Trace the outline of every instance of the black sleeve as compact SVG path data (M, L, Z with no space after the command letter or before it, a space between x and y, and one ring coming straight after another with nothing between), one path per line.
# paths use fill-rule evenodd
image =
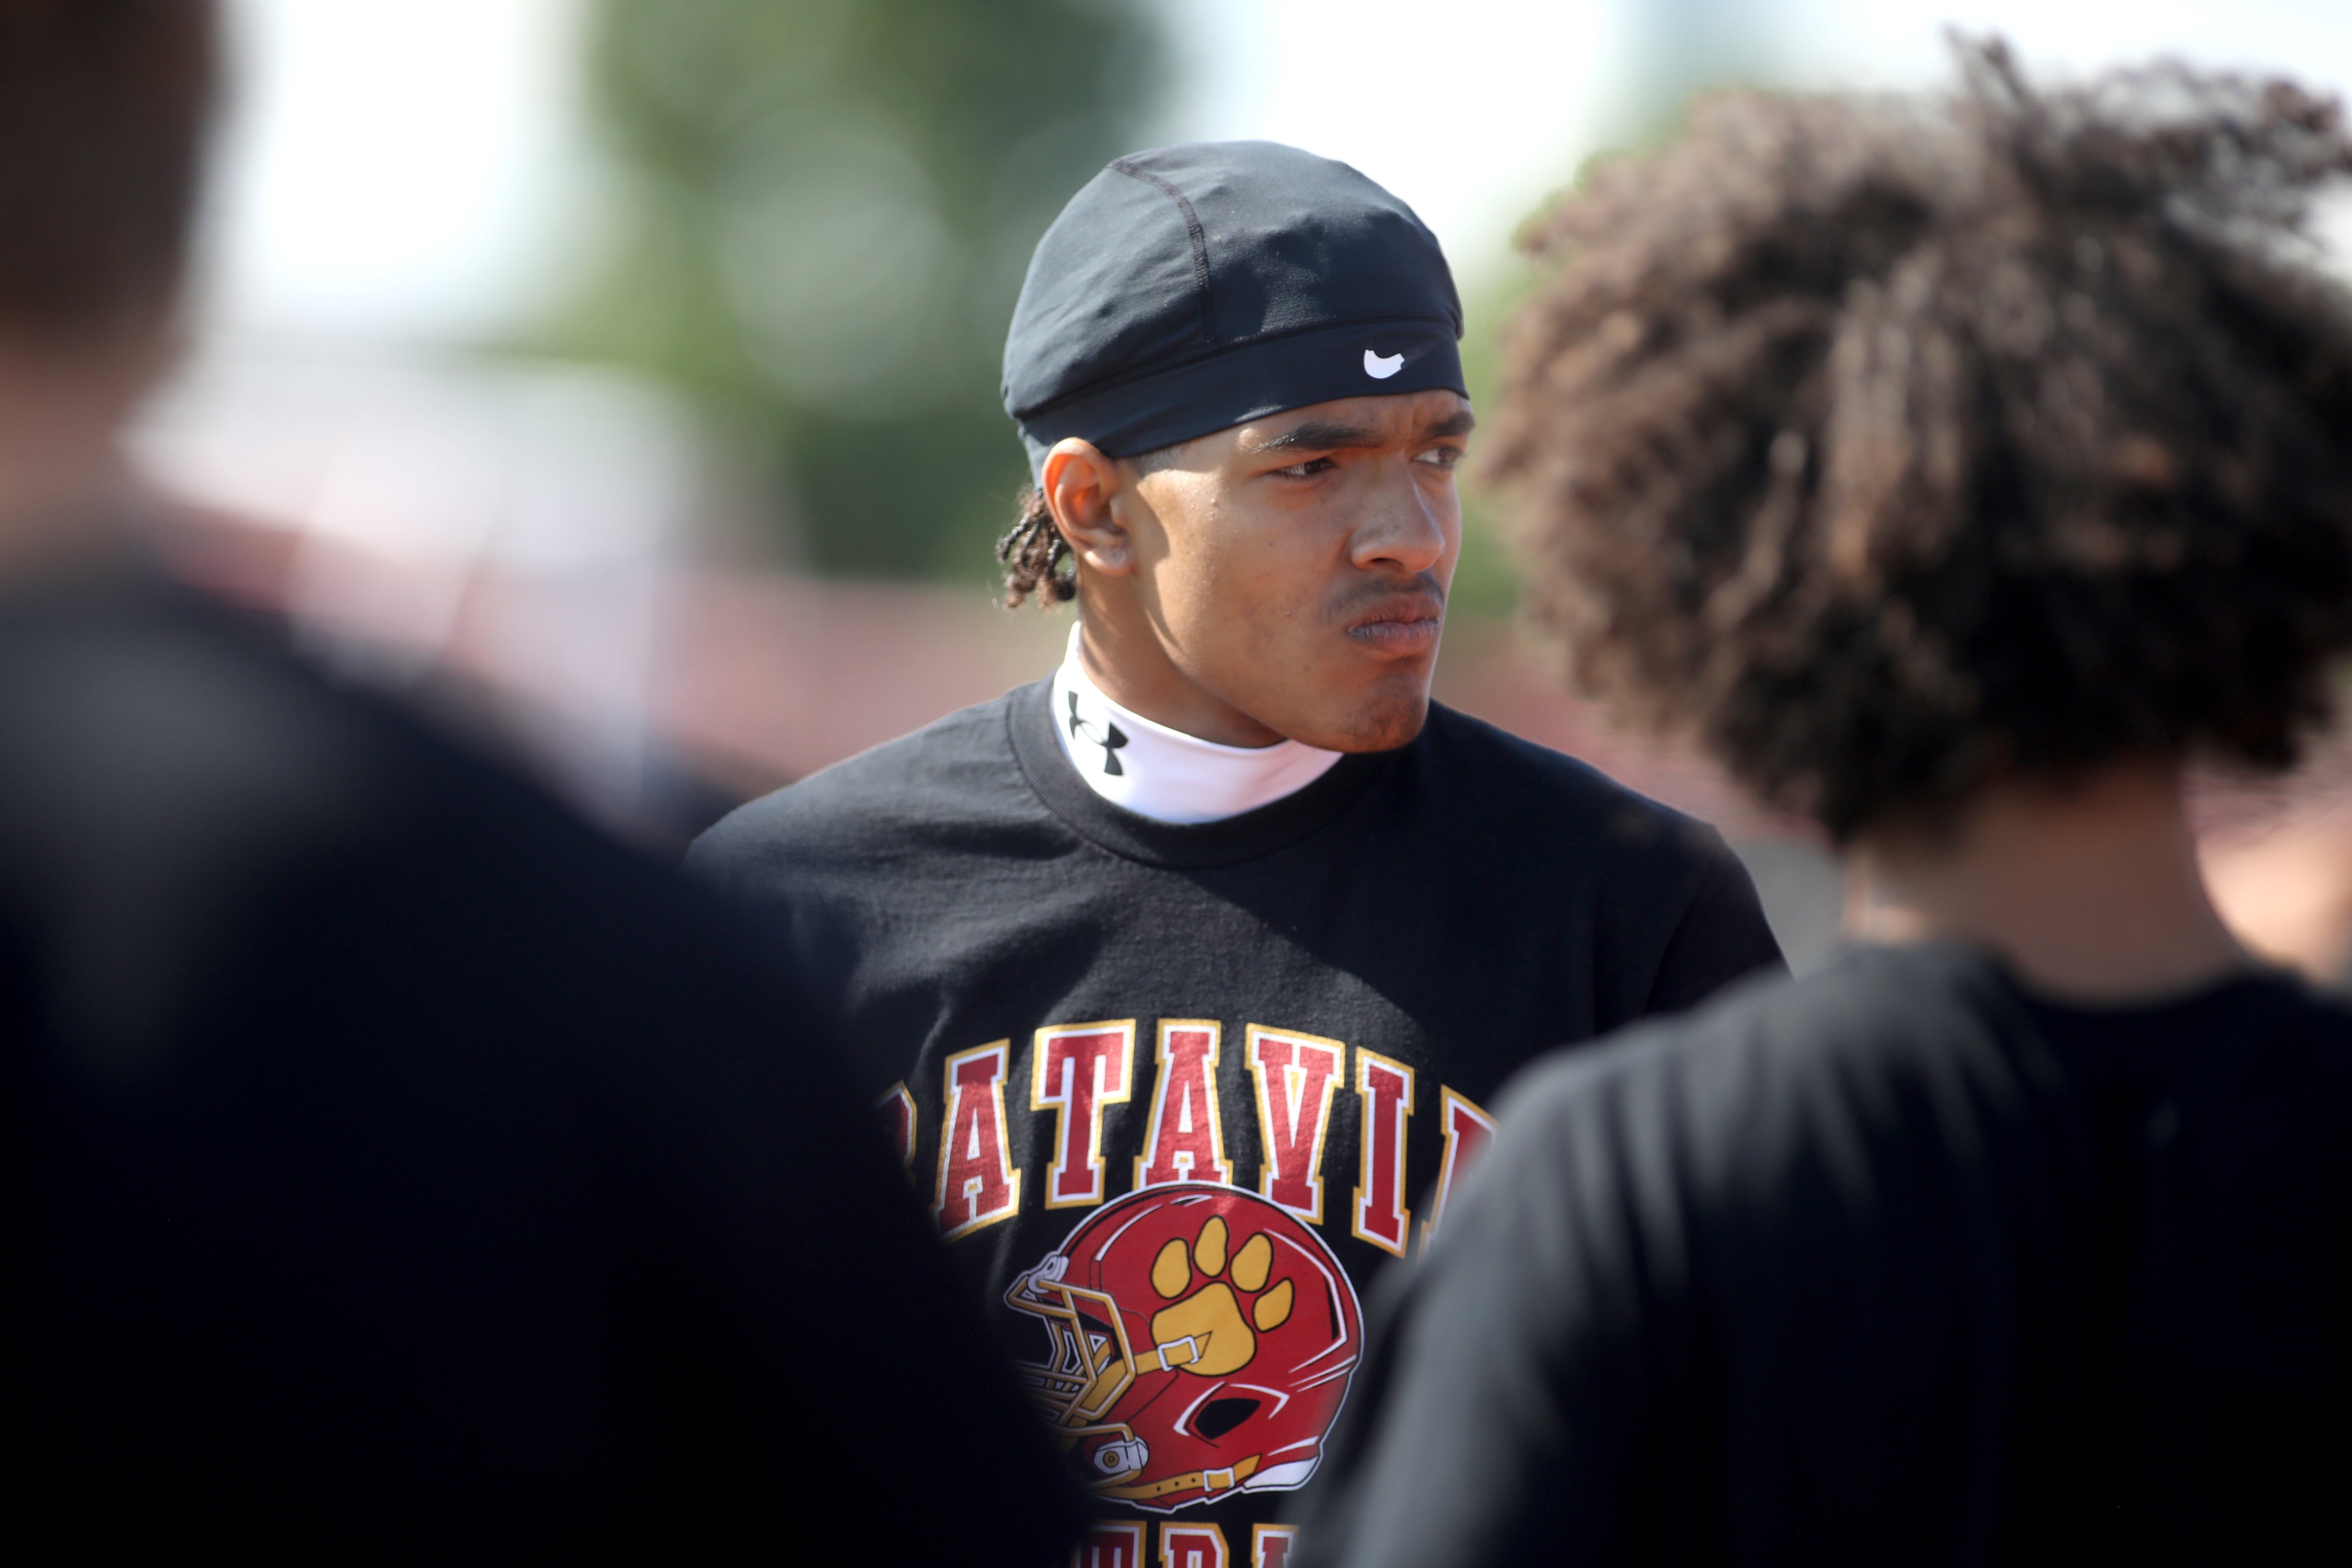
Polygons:
M707 1301L703 1321L675 1323L682 1364L664 1373L672 1386L703 1391L692 1408L650 1420L650 1429L699 1432L676 1460L734 1544L756 1539L788 1560L981 1563L1034 1568L1065 1553L1080 1523L1078 1505L1042 1427L947 1258L868 1106L848 1088L841 1065L760 987L734 988L719 979L713 1002L667 1022L701 1037L693 1052L664 1050L633 1093L667 1107L644 1121L652 1197L676 1200L644 1216L656 1256L671 1301Z
M1643 1218L1644 1197L1626 1177L1616 1128L1639 1112L1606 1084L1581 1099L1559 1091L1590 1078L1580 1064L1545 1068L1506 1110L1491 1150L1421 1263L1389 1274L1375 1309L1368 1357L1304 1508L1296 1568L1454 1568L1540 1562L1606 1563L1629 1560L1643 1523L1643 1415L1656 1394L1643 1352L1656 1295L1640 1263L1658 1239Z
M1643 1009L1644 1015L1684 1011L1733 982L1762 970L1785 976L1788 969L1747 869L1719 839L1709 834L1708 854L1697 885L1664 950Z

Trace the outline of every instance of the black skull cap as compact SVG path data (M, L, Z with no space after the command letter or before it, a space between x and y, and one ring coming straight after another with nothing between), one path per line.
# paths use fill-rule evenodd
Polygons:
M1005 352L1003 395L1040 477L1045 451L1063 437L1082 437L1112 457L1134 456L1286 410L1345 397L1445 388L1466 394L1457 350L1464 315L1439 242L1408 205L1349 165L1276 142L1183 143L1115 159L1073 197L1036 247L1012 321Z

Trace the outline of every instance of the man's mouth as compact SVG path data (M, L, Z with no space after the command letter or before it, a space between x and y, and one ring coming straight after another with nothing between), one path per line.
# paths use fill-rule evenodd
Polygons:
M1381 654L1399 658L1417 656L1432 651L1437 644L1443 623L1442 602L1417 595L1391 600L1358 616L1347 628L1350 637Z

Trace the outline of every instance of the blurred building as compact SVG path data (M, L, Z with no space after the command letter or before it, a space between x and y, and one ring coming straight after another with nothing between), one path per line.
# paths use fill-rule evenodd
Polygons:
M504 746L611 826L664 840L694 825L704 791L669 760L657 713L658 684L673 637L678 564L714 510L713 474L695 429L673 401L640 382L576 368L498 364L343 345L330 350L243 352L197 360L148 413L136 444L148 472L194 509L176 547L192 572L230 595L287 612L317 652L352 675L405 693Z

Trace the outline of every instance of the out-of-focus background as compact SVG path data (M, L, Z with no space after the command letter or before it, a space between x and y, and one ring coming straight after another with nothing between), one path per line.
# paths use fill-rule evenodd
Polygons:
M1415 205L1446 244L1469 308L1473 394L1486 384L1493 330L1521 284L1512 231L1592 153L1655 136L1707 84L1913 89L1946 79L1945 26L2006 32L2037 70L2065 74L2162 53L2352 85L2352 7L2336 0L231 0L237 68L186 362L139 437L145 464L193 508L183 545L193 568L229 592L289 609L325 655L479 730L621 832L673 848L729 805L1050 669L1067 620L995 608L991 548L1026 473L995 391L1002 335L1032 245L1068 195L1119 152L1192 138L1272 137L1350 162ZM1831 951L1839 898L1831 863L1799 826L1759 812L1701 762L1620 736L1601 712L1555 689L1512 633L1513 580L1484 499L1473 494L1438 694L1718 824L1748 859L1800 968ZM2256 944L2333 978L2352 961L2352 755L2333 741L2293 780L2207 786L2208 863L2230 911Z

